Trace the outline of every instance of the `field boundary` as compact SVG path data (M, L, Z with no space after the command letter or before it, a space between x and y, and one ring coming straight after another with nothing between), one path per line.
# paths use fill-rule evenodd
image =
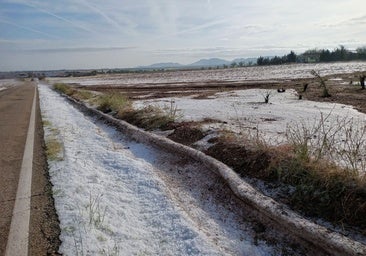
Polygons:
M81 111L90 115L95 116L113 126L131 138L139 142L144 143L152 144L164 150L186 156L201 163L217 174L222 177L236 196L248 205L256 210L265 218L277 224L298 238L314 245L324 250L332 255L366 255L366 245L335 232L333 232L324 227L314 223L302 217L284 205L263 194L247 183L229 167L221 162L195 149L175 142L167 138L145 131L122 120L113 117L72 98L66 95L63 95L74 105L78 107Z

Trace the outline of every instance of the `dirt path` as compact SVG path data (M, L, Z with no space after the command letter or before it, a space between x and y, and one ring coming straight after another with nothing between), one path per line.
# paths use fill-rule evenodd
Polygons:
M6 247L17 188L25 144L34 92L35 83L25 82L19 82L18 86L5 90L0 92L0 200L0 255L4 255ZM37 255L54 254L57 250L58 242L57 244L58 230L57 220L53 206L53 202L49 192L49 185L47 177L47 166L44 157L42 129L39 108L37 99L36 129L34 149L31 208L30 231L29 251L31 255Z

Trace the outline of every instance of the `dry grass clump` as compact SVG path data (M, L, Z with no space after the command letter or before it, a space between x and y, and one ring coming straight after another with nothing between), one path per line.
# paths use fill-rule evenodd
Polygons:
M53 86L54 89L59 92L67 95L70 96L74 93L74 89L69 86L69 85L62 83L55 83Z
M65 94L78 100L84 101L93 99L92 103L96 105L97 109L105 113L109 113L113 115L117 118L122 119L134 125L148 130L159 129L164 129L168 128L170 124L175 122L180 116L180 112L174 102L172 102L168 105L163 107L149 105L141 109L134 109L132 105L132 101L126 96L116 91L112 91L101 95L96 96L90 91L73 88L68 85L61 83L54 84L54 89L59 92Z
M113 112L119 115L124 112L128 111L131 107L132 105L128 98L124 95L117 92L110 92L100 96L97 102L98 106L97 108L104 113Z
M172 123L176 121L179 116L179 111L176 106L173 102L168 106L162 107L151 105L146 106L140 109L134 109L131 101L127 97L122 94L115 92L105 94L100 97L98 103L98 109L106 113L111 112L115 117L126 121L141 128L149 130L158 129L165 129Z
M94 97L94 94L91 92L87 90L75 90L73 94L71 95L78 100L88 100Z
M170 124L176 121L177 117L177 111L169 108L163 108L156 106L149 105L141 109L130 109L124 112L117 115L120 118L132 124L137 126L148 130L161 129L163 130L168 128Z
M59 161L63 160L63 147L62 143L58 140L57 135L58 137L58 131L57 129L52 127L52 123L48 120L43 119L45 120L42 121L44 127L51 133L45 138L46 150L46 154L48 159L52 161Z
M88 100L94 97L94 94L91 92L87 90L77 89L70 86L66 84L62 83L55 83L53 86L54 89L59 92L72 97L77 100Z
M366 221L364 217L366 213L366 188L364 180L359 176L335 165L335 164L325 161L316 161L302 158L293 151L288 151L288 153L275 151L272 155L270 163L265 173L268 180L277 181L294 187L294 192L289 195L289 204L295 209L305 213L310 216L321 217L333 222L352 225L366 229Z
M265 146L263 141L254 136L250 139L258 140L248 144L248 137L244 138L241 143L226 131L215 145L207 150L207 153L230 166L243 177L251 177L263 180L277 186L281 184L292 187L291 191L287 192L286 198L280 199L289 204L292 208L309 216L323 218L329 221L343 225L352 225L366 231L366 185L365 173L366 135L366 124L355 124L352 119L344 119L332 122L322 115L320 119L312 125L298 124L288 128L288 142L279 146Z
M291 126L287 131L288 142L291 146L292 150L288 152L288 157L280 160L277 165L272 167L272 171L281 182L295 186L295 191L291 196L291 204L294 208L313 216L324 217L331 221L353 225L366 229L366 221L364 217L366 213L366 185L365 180L366 174L366 123L347 118L330 121L328 116L321 115L320 119L311 124L302 123Z
M298 123L287 127L287 140L293 147L297 157L308 161L323 162L331 162L343 167L344 171L359 175L366 172L366 122L359 121L352 118L338 118L335 120L330 120L330 114L325 116L321 113L320 119L312 123Z
M57 138L52 138L54 137L46 139L46 154L48 159L52 161L59 161L63 159L62 155L62 151L63 149L62 145Z

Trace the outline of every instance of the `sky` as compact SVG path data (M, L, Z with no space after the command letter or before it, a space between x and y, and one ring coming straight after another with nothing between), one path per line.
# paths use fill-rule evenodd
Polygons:
M308 49L319 48L333 49L342 44L351 50L366 45L366 0L182 0L14 0L0 0L0 71L30 70L79 69L110 68L125 68L164 62L177 62L183 64L188 64L203 58L222 58L228 60L251 57L278 55L283 55L293 50L297 53L301 53Z

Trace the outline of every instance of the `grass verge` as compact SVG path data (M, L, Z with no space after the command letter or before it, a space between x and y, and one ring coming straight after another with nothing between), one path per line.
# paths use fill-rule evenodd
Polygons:
M311 217L323 218L328 221L342 226L347 225L359 228L366 235L366 228L366 189L365 174L355 171L353 159L346 167L335 164L328 156L333 155L336 151L330 142L336 140L337 134L330 132L329 128L324 127L324 119L317 125L316 136L309 136L309 130L305 129L292 131L295 136L302 140L289 140L288 144L284 144L280 146L272 146L255 143L248 144L247 140L243 143L236 141L226 134L219 138L218 142L206 151L206 153L230 166L243 177L249 177L263 180L272 187L290 187L292 188L279 198L275 198L289 205L295 210ZM359 132L353 130L355 137L351 135L351 131L347 128L348 136L342 138L345 145L358 143L354 148L360 148L362 139ZM309 143L308 137L318 141L313 144ZM331 131L339 131L341 127L333 127ZM298 143L298 141L305 141L305 143ZM330 134L336 134L331 138ZM338 151L343 153L343 150Z
M70 96L74 93L74 89L69 86L69 85L62 83L55 83L53 86L54 89L59 92L67 95Z
M46 141L46 154L48 159L52 161L59 161L63 159L61 155L62 151L63 148L61 143L55 138L47 138Z
M107 93L96 96L90 91L73 88L66 84L60 83L54 84L54 89L59 92L65 94L78 100L84 101L93 99L93 104L96 105L97 109L105 113L109 113L118 118L126 121L141 128L148 130L160 129L164 130L169 128L171 124L175 122L179 117L180 113L176 105L172 102L167 106L162 107L150 105L144 107L140 109L133 108L131 99L116 91L112 91Z
M95 95L91 92L87 90L77 89L70 86L66 84L62 83L55 83L53 86L54 90L55 90L59 92L72 97L79 101L82 100L89 100L95 97Z
M46 155L48 160L53 161L59 161L63 160L63 146L62 144L57 137L58 133L57 129L52 127L52 123L51 122L47 120L43 120L43 125L46 129L48 132L48 134L45 139L46 149Z
M105 113L112 112L116 114L125 112L127 110L131 107L131 103L127 97L117 92L110 92L99 96L98 100L97 101L97 109Z
M122 94L116 92L112 92L100 96L98 103L98 109L106 113L111 112L114 116L118 118L126 121L141 128L148 130L159 129L167 129L171 123L175 122L178 117L178 110L176 106L172 103L168 106L162 108L157 106L149 105L142 108L138 109L133 108L132 103L127 97Z
M166 109L155 106L150 105L145 107L141 109L130 109L124 112L118 114L118 118L125 120L130 123L139 127L147 130L162 129L162 130L169 129L169 126L176 121L177 115L170 113L170 111Z

